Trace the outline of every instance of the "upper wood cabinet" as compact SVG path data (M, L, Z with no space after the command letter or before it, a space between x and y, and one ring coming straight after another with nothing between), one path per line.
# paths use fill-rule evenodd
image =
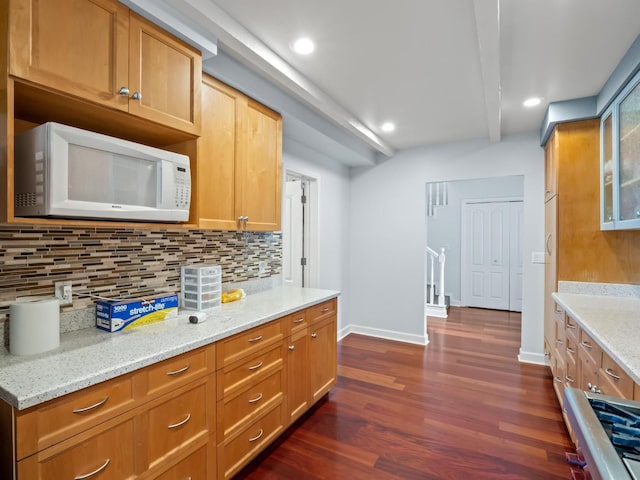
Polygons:
M555 133L554 131L545 146L545 202L557 194L558 159L557 146L555 139Z
M281 213L281 175L282 123L280 115L222 83L205 75L202 90L202 130L198 145L198 223L201 228L232 230L274 231L280 229Z
M182 42L131 11L130 18L129 59L129 82L128 87L130 91L129 113L195 134L200 134L200 127L202 68L200 52Z
M199 52L131 11L115 0L11 0L9 12L9 73L13 76L61 93L122 111L195 135L199 134L200 108L201 56Z
M601 198L600 218L602 230L640 229L640 74L637 74L616 98L601 118L601 143L600 166L601 176L600 182Z

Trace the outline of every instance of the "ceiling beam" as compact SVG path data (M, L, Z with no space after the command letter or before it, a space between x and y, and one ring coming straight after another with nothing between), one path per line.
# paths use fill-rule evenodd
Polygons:
M483 82L485 105L485 112L487 121L490 142L499 142L501 138L501 94L500 71L500 13L499 0L474 0L473 3L477 38L478 42L480 64Z
M358 119L286 62L265 44L211 0L154 0L153 4L164 4L169 8L180 12L201 28L205 29L218 39L218 46L224 46L232 56L251 67L295 97L309 105L330 119L377 151L391 157L396 151L367 127Z

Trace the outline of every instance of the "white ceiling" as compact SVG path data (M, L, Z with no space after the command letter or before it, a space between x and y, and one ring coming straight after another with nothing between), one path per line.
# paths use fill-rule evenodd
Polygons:
M165 0L180 9L188 4L198 13L196 20L216 34L219 48L242 60L337 123L357 134L374 148L388 155L394 150L422 145L481 138L497 141L502 135L539 130L549 102L596 95L640 31L640 0L222 0ZM292 52L289 46L298 36L308 36L316 42L316 51L304 58ZM542 105L531 109L523 108L522 101L531 96L543 97ZM396 123L396 132L384 133L379 128L386 120ZM360 123L372 131L367 130L353 128Z

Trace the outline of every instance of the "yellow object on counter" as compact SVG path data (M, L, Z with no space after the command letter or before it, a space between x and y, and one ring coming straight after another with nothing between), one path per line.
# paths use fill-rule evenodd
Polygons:
M245 293L243 289L233 289L235 290L230 290L222 293L221 298L222 303L227 303L239 300L245 296Z

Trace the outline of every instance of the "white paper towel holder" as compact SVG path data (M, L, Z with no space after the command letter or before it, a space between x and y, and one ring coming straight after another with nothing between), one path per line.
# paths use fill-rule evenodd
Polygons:
M18 297L15 302L10 304L9 319L9 352L14 355L31 355L45 352L57 348L60 342L60 310L59 299L54 297L36 296Z

